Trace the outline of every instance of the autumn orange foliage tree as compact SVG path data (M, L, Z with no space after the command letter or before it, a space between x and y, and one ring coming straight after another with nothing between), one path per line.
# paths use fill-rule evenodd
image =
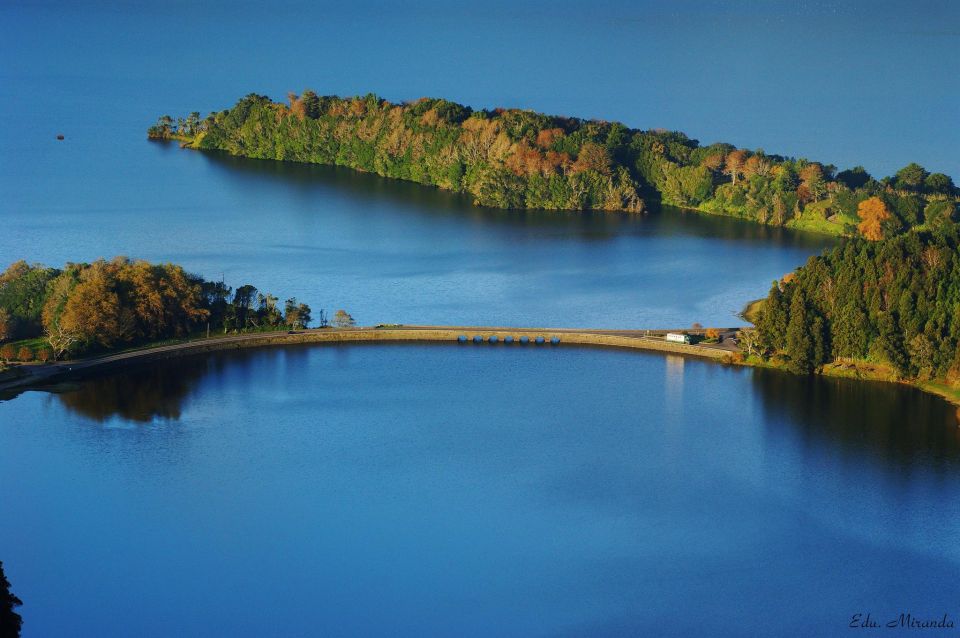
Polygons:
M92 263L70 263L62 270L16 262L0 275L0 319L6 317L19 328L9 339L31 339L44 336L49 347L18 351L12 343L7 343L0 352L0 356L8 362L25 357L42 361L68 354L75 355L174 338L181 338L199 333L209 335L211 330L234 331L278 329L286 325L304 328L311 322L311 308L291 297L285 307L286 317L277 304L277 297L248 285L238 287L236 293L221 281L212 282L188 273L176 264L154 264L141 260L117 257L109 261L101 259ZM319 108L307 100L308 108Z
M739 149L730 152L725 159L725 166L724 173L730 176L733 184L736 184L738 176L742 174L747 157L747 151Z
M867 239L873 241L877 241L883 239L883 223L891 218L892 214L883 200L878 197L872 197L865 200L858 205L857 213L862 221L858 225L859 232Z

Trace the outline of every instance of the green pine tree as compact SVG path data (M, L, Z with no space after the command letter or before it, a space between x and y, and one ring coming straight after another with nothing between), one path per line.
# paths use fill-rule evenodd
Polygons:
M811 335L806 299L802 289L797 288L793 293L790 306L788 326L786 332L786 352L789 358L788 368L798 374L808 374L812 372L815 366L814 357L814 341Z

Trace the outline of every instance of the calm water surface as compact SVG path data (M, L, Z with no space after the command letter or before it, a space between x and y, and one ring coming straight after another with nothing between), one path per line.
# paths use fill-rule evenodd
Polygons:
M26 177L8 204L7 232L0 235L0 255L57 264L120 254L179 263L214 280L224 276L234 286L247 282L284 297L295 296L317 308L347 308L363 325L383 322L500 325L681 327L693 324L734 325L745 301L765 295L771 282L832 243L832 239L673 210L645 216L503 211L476 208L462 196L336 168L243 159L182 150L176 144L148 143L138 130L131 133L121 160L103 158L104 165L84 161L88 148L82 143L53 147L56 181L46 182Z
M0 548L25 610L27 636L112 635L480 635L846 635L850 615L860 610L884 617L906 612L957 615L955 585L960 574L960 442L952 409L933 397L896 387L737 369L680 358L592 349L437 345L290 348L218 355L93 379L61 394L30 393L0 405L0 521Z
M618 351L399 346L272 350L214 357L92 380L62 394L29 393L0 405L0 558L24 605L25 636L316 635L846 635L851 613L959 615L958 439L951 409L937 399L903 388L794 377ZM146 142L143 130L159 115L223 109L251 90L277 97L309 85L323 93L379 93L394 101L439 94L479 107L511 106L684 130L706 142L719 140L889 173L912 159L957 176L951 121L957 99L950 7L921 10L855 2L839 7L669 3L337 3L84 4L0 3L0 267L20 258L56 265L118 255L177 262L209 278L246 283L326 309L347 308L361 323L413 322L614 327L732 325L744 301L764 295L771 282L831 244L832 240L673 211L639 217L479 210L455 195L335 169L241 160ZM811 86L833 97L812 109L796 88ZM913 91L889 92L889 77L910 77ZM810 51L844 64L810 64Z

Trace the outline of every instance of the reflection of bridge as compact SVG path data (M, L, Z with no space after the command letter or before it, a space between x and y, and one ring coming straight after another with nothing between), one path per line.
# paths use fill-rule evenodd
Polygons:
M144 348L93 358L42 365L22 365L15 369L18 373L5 380L0 377L0 391L24 389L45 383L63 380L91 371L97 371L120 365L223 350L280 345L327 343L443 342L494 345L501 347L545 347L568 344L646 350L724 360L736 349L729 338L737 329L721 329L722 343L693 345L665 341L664 334L682 330L611 330L438 326L380 326L376 327L330 328L240 334L190 340L173 344ZM692 334L703 334L703 330L685 330Z

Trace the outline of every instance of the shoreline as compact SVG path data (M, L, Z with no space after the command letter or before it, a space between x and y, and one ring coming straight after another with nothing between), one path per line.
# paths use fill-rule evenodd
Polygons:
M603 211L594 210L591 212L618 212L628 214L646 214L665 205L696 214L733 219L756 225L774 228L782 228L821 236L841 239L850 236L839 228L829 230L809 224L796 224L797 219L792 219L781 225L777 225L759 221L736 213L713 210L708 208L658 201L656 202L644 200L644 209L639 213L625 210ZM367 172L347 164L323 163L283 159L263 158L235 154L223 148L210 149L197 146L198 137L175 134L163 137L148 135L148 141L177 143L180 148L202 152L211 150L242 158L276 162L339 167L362 173ZM406 179L372 173L386 179L416 184L425 187L431 187L451 193L469 196L467 192L448 188L435 184L426 184ZM584 209L550 209L522 208L521 210L537 210L575 213L589 212Z
M714 344L692 345L665 341L661 336L672 330L642 330L484 327L480 326L400 326L392 327L325 328L231 335L197 339L166 345L145 347L96 357L43 364L20 365L0 374L0 394L12 394L7 398L13 398L22 392L81 377L86 374L133 364L234 349L307 344L433 342L459 344L461 336L466 338L466 345L473 345L473 339L480 335L485 345L505 345L504 338L512 336L516 347L552 347L559 345L595 346L631 349L698 357L729 363L734 351ZM520 337L528 337L529 344L520 344ZM536 344L536 337L543 337L544 343ZM489 343L490 337L496 337L496 344ZM558 344L550 343L553 338L560 339Z
M411 325L407 326L340 328L317 328L294 331L259 332L194 339L165 345L151 345L90 358L41 364L23 364L0 373L0 401L13 399L21 393L83 378L89 374L140 363L238 349L315 344L384 343L442 343L462 345L489 345L537 348L564 345L624 349L693 357L740 367L774 369L790 375L782 367L740 358L738 349L718 344L692 345L665 341L662 335L682 329L619 330L613 329L541 328L519 328L480 326L445 326ZM960 425L960 391L936 381L902 381L856 368L851 370L826 368L817 376L891 383L908 386L939 397L957 408L958 425ZM513 336L514 344L506 344L504 338ZM520 337L528 337L529 344L519 343ZM473 342L475 336L483 337L479 344ZM543 337L544 343L536 344L536 337ZM726 328L724 332L731 333L739 328ZM550 343L554 336L560 340L557 344ZM496 343L489 342L490 337L496 337ZM690 333L703 332L696 330L684 330Z

